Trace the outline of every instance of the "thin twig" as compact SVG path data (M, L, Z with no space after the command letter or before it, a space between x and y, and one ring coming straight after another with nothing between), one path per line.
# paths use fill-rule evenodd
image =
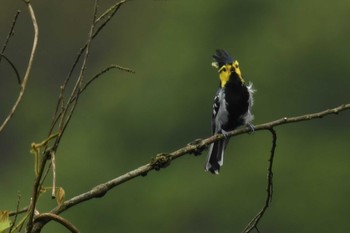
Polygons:
M18 214L26 213L28 211L29 207L28 205L27 207L25 207L20 210L10 211L9 214L10 217L15 215Z
M94 81L102 75L112 69L117 69L131 73L135 73L135 71L129 68L124 67L117 65L110 65L90 79L89 81L85 83L85 85L81 88L80 93L81 93Z
M116 8L117 7L122 6L120 5L126 2L126 0L121 0L123 1L120 1L113 5L108 9L100 16L97 18L95 22L97 23L101 20L105 18L107 16L113 11L113 13Z
M12 222L11 226L8 232L12 232L12 230L16 223L18 214L19 214L19 209L21 198L21 196L19 192L18 191L17 198L17 203L15 216L13 221Z
M79 231L74 225L67 220L60 216L50 213L42 213L44 214L39 214L34 220L34 222L44 221L51 220L55 221L59 223L65 227L71 232L74 233L78 233Z
M17 99L10 112L0 127L0 132L2 131L14 114L17 108L23 97L26 88L33 62L35 54L37 48L38 38L39 31L34 11L29 1L25 1L27 5L32 21L32 22L34 29L34 37L33 42L32 49L27 67L21 86L19 94Z
M14 71L17 77L18 84L21 85L21 81L19 73L16 67L12 61L3 54L0 53L0 61L1 59L1 58L5 58L5 59L10 65Z
M248 127L242 128L228 132L225 136L220 134L214 135L208 138L200 140L196 140L188 144L188 145L168 154L158 154L151 162L124 174L114 179L98 185L86 192L67 200L59 206L51 210L50 213L59 214L68 209L83 202L90 200L90 199L103 197L109 190L126 182L140 176L145 176L149 172L153 170L157 170L164 168L170 164L170 162L187 154L200 154L206 147L212 143L227 137L235 136L251 132L251 128ZM270 158L273 161L274 152L277 138L274 132L273 128L284 124L293 123L322 118L328 115L339 113L350 109L350 103L346 104L343 104L337 107L319 112L305 115L287 118L286 117L270 122L264 124L256 125L255 129L256 131L263 130L269 130L273 136L272 148ZM268 194L267 199L267 203L272 199L272 189L273 185L272 180L272 167L273 163L270 160L268 171L268 186L267 190ZM34 229L40 229L48 222L44 221L42 222L38 222Z
M65 113L64 115L65 109L68 108L73 101L68 101L66 104L64 98L65 98L64 92L66 91L66 87L69 82L76 67L80 59L86 49L87 49L88 43L87 41L83 47L82 47L78 53L76 58L65 80L60 89L60 92L54 115L49 132L49 136L53 131L60 117L61 119L65 117ZM95 39L95 37L99 35L99 34L109 22L120 8L126 1L127 0L122 0L111 7L97 19L96 20L96 16L94 22L97 23L108 15L107 19L99 26L93 34L91 38L91 40ZM66 107L65 106L67 103Z
M59 130L60 134L56 140L54 147L55 148L57 147L60 141L60 140L64 133L66 128L68 125L74 112L80 95L80 91L82 87L85 75L85 72L87 67L87 63L89 55L91 43L93 39L93 36L95 28L95 22L97 15L98 4L98 0L95 0L94 10L93 17L91 25L87 43L87 46L85 50L85 53L81 67L80 72L74 87L72 91L67 105L64 109L63 113L62 114L61 120L59 123ZM70 103L73 102L73 106L69 109ZM66 117L67 111L68 115Z
M2 49L0 53L3 54L4 54L8 44L11 37L14 33L14 29L19 15L21 12L22 11L18 10L15 15L9 32L3 45ZM2 59L2 58L1 56L0 59L0 63Z
M272 171L276 146L277 136L276 132L273 128L269 128L271 129L267 129L271 132L272 136L272 146L270 155L269 162L267 177L268 182L267 183L266 191L267 193L265 203L261 210L257 213L255 217L249 222L245 228L242 233L248 233L255 229L259 232L257 225L262 218L264 214L268 208L270 203L271 203L273 194L273 169Z

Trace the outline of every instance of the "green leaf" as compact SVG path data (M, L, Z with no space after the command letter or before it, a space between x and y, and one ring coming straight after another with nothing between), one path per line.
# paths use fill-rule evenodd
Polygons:
M9 228L10 228L11 224L11 222L9 218L9 214L8 211L0 211L0 233L5 233L5 230Z

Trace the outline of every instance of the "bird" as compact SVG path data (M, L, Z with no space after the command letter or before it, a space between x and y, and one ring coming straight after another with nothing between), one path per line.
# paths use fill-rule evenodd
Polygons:
M224 138L211 144L209 147L208 158L204 170L209 171L213 174L219 174L220 168L223 164L224 158L224 152L229 141L227 133L241 126L248 126L254 133L254 127L252 123L254 116L252 113L253 99L253 94L255 91L251 82L246 85L239 67L239 62L232 57L229 53L222 49L217 49L213 57L212 66L217 69L219 76L219 87L214 98L212 113L211 126L213 135L218 134L223 134Z

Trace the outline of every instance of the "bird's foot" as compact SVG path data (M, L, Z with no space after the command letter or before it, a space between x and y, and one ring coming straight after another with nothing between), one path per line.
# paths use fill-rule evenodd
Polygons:
M221 133L224 137L226 139L230 136L228 134L230 133L222 129L221 132Z
M251 123L247 123L247 127L248 127L250 131L247 133L252 134L255 132L255 126Z

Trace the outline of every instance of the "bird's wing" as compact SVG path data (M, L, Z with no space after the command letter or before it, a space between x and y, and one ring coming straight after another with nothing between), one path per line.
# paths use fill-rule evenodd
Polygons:
M220 106L220 89L216 94L214 98L214 101L212 109L213 109L212 112L212 122L211 120L212 130L213 134L217 132L215 132L216 130L216 126L217 122L216 121L216 117L218 113Z

